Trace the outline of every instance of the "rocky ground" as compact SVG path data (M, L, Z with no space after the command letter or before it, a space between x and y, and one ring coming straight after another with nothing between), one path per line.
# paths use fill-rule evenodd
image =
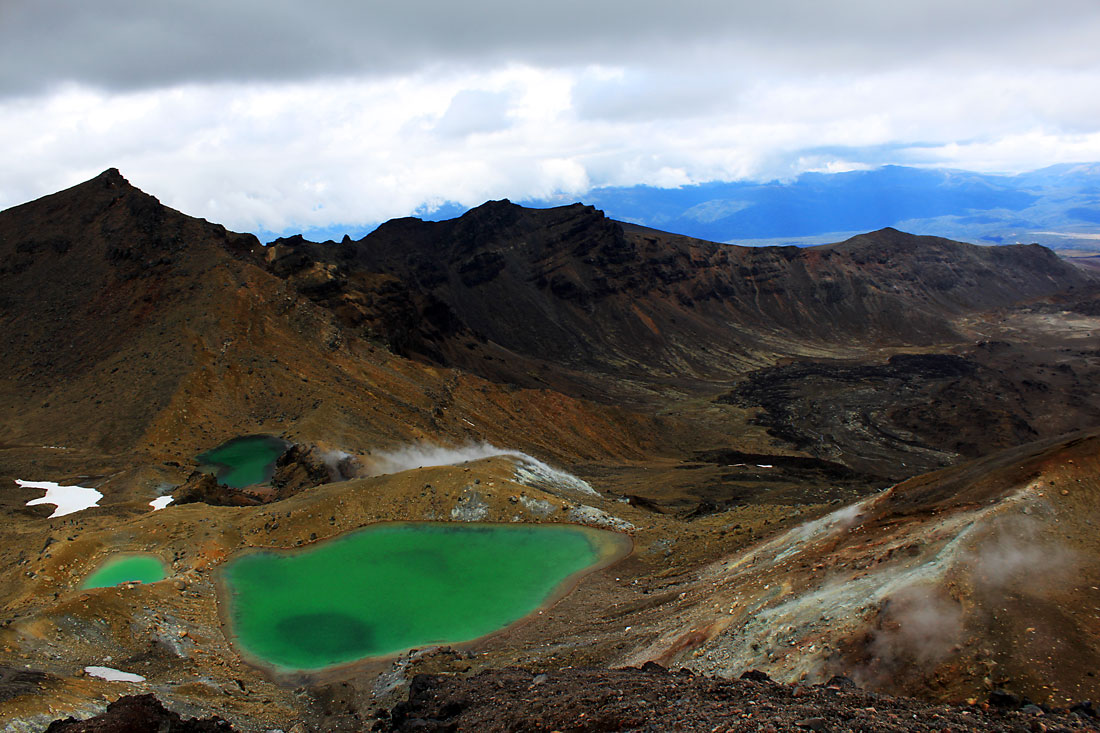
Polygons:
M763 672L748 671L738 681L701 677L683 669L675 673L651 662L640 669L566 669L540 673L511 667L464 677L445 675L417 675L410 685L408 698L389 709L379 708L368 719L339 720L337 715L324 722L346 730L379 731L391 733L476 731L482 733L657 731L697 731L711 733L802 731L871 733L975 731L1056 732L1100 730L1097 708L1088 700L1058 710L997 690L985 701L959 705L937 704L862 691L849 679L839 676L817 685L775 683ZM220 718L185 719L164 707L153 695L126 696L109 705L104 713L84 721L56 720L46 733L212 733L234 729ZM297 723L291 733L304 733L309 728Z
M856 688L849 679L838 677L819 685L777 684L758 672L748 672L739 680L723 680L696 676L684 671L673 673L653 664L643 669L596 670L575 669L538 673L517 669L493 671L466 678L419 676L413 680L408 701L379 716L374 731L471 731L511 733L563 731L695 731L710 733L801 731L880 733L904 731L1077 731L1100 730L1092 704L1079 704L1073 711L1045 709L1011 696L997 695L982 705L945 705L877 694Z

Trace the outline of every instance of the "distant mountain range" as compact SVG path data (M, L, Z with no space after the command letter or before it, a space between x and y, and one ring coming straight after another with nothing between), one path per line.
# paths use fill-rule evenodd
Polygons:
M889 227L917 234L927 234L963 241L988 244L1037 243L1056 249L1100 250L1100 163L1057 165L1013 176L985 174L958 170L886 166L871 170L829 174L808 172L789 182L715 182L677 188L641 186L596 188L582 195L525 200L518 202L537 209L571 203L577 198L606 212L610 218L713 241L747 244L784 244L807 245L839 241L859 233ZM460 216L467 208L451 202L435 210L416 212L422 219L441 220ZM311 238L340 238L344 231L337 228L305 232Z
M677 189L662 189L640 186L596 189L584 197L586 202L606 211L613 218L715 241L772 244L814 244L842 239L852 234L890 226L917 234L929 234L964 241L993 244L1038 242L1057 249L1100 247L1100 164L1055 166L1013 177L941 169L920 169L894 166L835 174L807 173L790 182L752 183L747 182L711 183Z

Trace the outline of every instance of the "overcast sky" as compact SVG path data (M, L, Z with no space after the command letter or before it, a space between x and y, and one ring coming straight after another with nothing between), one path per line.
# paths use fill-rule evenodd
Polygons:
M520 0L339 0L0 0L0 209L64 188L112 167L172 207L245 231L289 232L338 224L352 228L454 201L471 207L487 199L557 196L572 202L593 186L645 184L673 186L713 180L790 178L804 171L848 170L887 163L952 167L991 172L1020 172L1056 163L1100 160L1100 2L1096 0L679 0L567 0L531 2Z

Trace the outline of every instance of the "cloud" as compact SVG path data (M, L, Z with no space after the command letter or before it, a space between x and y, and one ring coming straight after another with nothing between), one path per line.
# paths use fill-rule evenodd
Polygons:
M704 74L682 74L666 69L609 69L605 67L592 67L580 74L572 90L572 106L578 118L585 120L599 120L613 122L638 122L651 120L705 117L716 113L734 111L744 82L736 73L714 71Z
M596 73L584 70L508 67L479 73L431 74L397 79L258 84L208 84L112 93L71 85L46 96L0 102L0 142L7 165L0 189L0 206L13 205L85 180L111 165L173 207L241 230L283 232L334 224L363 225L410 213L428 201L454 201L470 207L490 198L562 195L575 200L591 186L648 184L668 187L710 180L790 178L805 170L834 170L891 162L997 171L1028 170L1052 163L1100 159L1100 131L1066 133L1058 116L1068 107L1073 120L1086 102L1066 102L1080 85L1100 87L1100 72L1087 78L1036 73L1013 84L1028 104L1018 111L989 74L957 75L949 89L918 73L900 72L850 79L782 80L726 90L717 84L712 93L738 100L730 109L701 117L653 116L634 112L594 115L573 105ZM666 84L655 84L647 106L681 104ZM940 112L927 105L936 95Z
M815 4L795 0L755 3L692 0L674 5L650 0L539 4L478 0L467 3L307 3L288 0L166 0L156 3L19 0L0 4L0 154L5 161L0 207L11 206L87 179L112 166L175 208L242 230L278 234L341 225L355 231L449 201L471 207L487 199L545 197L575 200L595 186L647 184L668 187L715 180L790 178L808 170L835 171L892 163L1015 172L1062 162L1100 159L1100 98L1087 92L1100 87L1100 6L1092 0L1059 0L1037 9L1030 1L887 3L852 0Z
M518 3L506 0L472 0L463 4L418 0L395 3L309 3L298 0L164 0L154 3L113 0L84 3L61 0L17 0L0 6L0 91L23 94L66 81L117 90L216 82L288 81L345 76L380 76L421 72L430 67L478 66L512 63L542 66L609 64L693 67L705 75L708 62L725 61L754 73L761 68L779 67L814 72L895 67L924 58L971 66L977 60L1017 68L1037 64L1076 67L1095 63L1100 10L1092 0L1059 0L1037 8L1027 0L989 0L961 3L949 0L903 3L848 0L826 3L779 0L767 3L690 0L671 5L661 0L606 0L600 3L564 0L554 3Z
M512 102L512 96L509 92L480 90L462 90L453 96L447 109L434 128L437 133L445 137L463 137L477 133L490 133L506 129L511 125L508 115Z

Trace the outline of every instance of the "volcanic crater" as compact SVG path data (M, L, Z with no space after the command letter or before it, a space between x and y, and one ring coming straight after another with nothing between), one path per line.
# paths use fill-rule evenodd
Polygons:
M855 710L895 710L991 731L1043 721L1033 712L988 712L985 701L1032 701L1051 725L1094 727L1100 653L1100 396L1096 275L1036 245L983 247L886 229L820 248L745 247L707 242L618 222L585 205L535 209L492 201L448 222L396 219L359 241L259 240L171 210L111 170L75 187L0 213L0 411L0 599L0 714L11 730L38 730L60 717L89 718L125 694L152 693L156 701L122 701L116 710L170 708L168 717L221 718L238 730L483 729L494 704L521 730L570 727L539 690L571 684L575 730L628 730L667 724L689 729L747 730L748 698L770 701L775 723L817 730L854 724ZM240 553L305 549L383 522L574 524L628 536L633 552L588 574L520 622L471 641L430 643L315 671L272 669L241 655L218 596L219 576ZM253 481L220 481L198 456L236 437L263 435L280 444L276 463ZM84 589L82 580L117 553L150 553L165 560L165 579ZM102 495L98 503L57 517L31 481L85 487ZM611 697L576 693L612 687L648 702L620 711ZM339 647L358 626L325 616ZM700 710L669 718L672 698L698 700ZM101 665L142 681L107 680L84 671ZM284 630L325 620L305 614Z

